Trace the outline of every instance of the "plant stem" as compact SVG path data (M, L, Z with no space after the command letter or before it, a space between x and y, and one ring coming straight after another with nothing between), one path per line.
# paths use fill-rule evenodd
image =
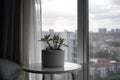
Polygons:
M57 49L57 41L56 43L53 39L54 49Z
M59 44L57 49L60 49L61 44Z
M47 43L50 48L50 49L54 49L53 48L47 40Z

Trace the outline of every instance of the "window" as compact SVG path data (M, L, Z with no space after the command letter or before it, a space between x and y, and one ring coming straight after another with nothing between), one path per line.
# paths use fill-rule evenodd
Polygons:
M77 60L77 56L73 56L78 54L77 47L77 0L42 0L42 36L44 36L46 34L51 34L51 35L55 34L59 34L61 37L65 39L65 44L66 44L70 47L63 47L63 48L65 51L65 61L69 62L73 62L77 63L78 62ZM64 76L66 75L59 76L61 75L56 75L56 80L70 80L71 76L70 78L69 75Z
M89 13L90 17L89 22L90 20L89 26L90 24L89 31L89 65L89 76L90 80L118 80L120 79L119 74L120 76L120 69L117 67L119 67L120 59L120 26L119 28L120 23L119 22L120 18L119 14L120 14L119 8L120 10L120 1L118 0L89 0L89 8L90 12Z

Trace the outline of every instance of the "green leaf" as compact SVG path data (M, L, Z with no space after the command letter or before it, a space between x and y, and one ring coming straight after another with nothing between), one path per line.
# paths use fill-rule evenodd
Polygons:
M59 34L53 34L55 35L51 38L50 36L52 35L50 34L46 35L45 34L43 38L40 38L42 39L38 41L45 41L46 42L48 46L47 45L46 49L53 50L60 50L61 46L64 46L69 47L65 44L64 43L64 39L59 36ZM52 41L52 45L54 46L51 46L50 41Z

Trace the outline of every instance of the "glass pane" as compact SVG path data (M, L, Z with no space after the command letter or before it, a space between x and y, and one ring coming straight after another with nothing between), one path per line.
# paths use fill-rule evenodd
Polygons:
M64 46L61 48L65 50L65 61L73 62L77 63L78 62L77 59L77 0L42 0L42 36L44 36L46 34L51 34L53 36L54 34L58 34L63 38L65 39L65 44L66 44L70 47L64 47ZM56 79L54 80L70 80L71 77L63 75L62 76L58 75L56 75Z
M89 0L89 22L90 20L89 29L89 63L89 79L92 80L120 80L120 25L119 27L120 23L120 0Z

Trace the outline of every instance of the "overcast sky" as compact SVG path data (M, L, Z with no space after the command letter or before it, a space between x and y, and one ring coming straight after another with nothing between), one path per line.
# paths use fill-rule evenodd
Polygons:
M64 31L62 30L75 31L73 30L77 29L77 0L42 0L42 9L43 25L43 30L54 29L56 30L54 31ZM89 0L89 20L90 18L89 23L90 21L89 25L90 31L98 31L98 28L107 28L109 30L112 28L120 28L120 0Z
M89 19L90 25L90 31L97 31L99 27L100 28L107 28L109 30L112 28L120 28L120 0L90 0L89 4L90 6L89 5L90 11L89 16L90 14L90 21Z

